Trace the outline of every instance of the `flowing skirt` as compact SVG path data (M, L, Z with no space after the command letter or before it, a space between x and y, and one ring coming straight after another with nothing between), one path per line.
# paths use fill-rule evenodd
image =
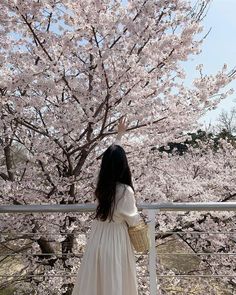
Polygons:
M129 238L127 226L125 222L120 223L112 222L104 222L96 220L93 220L90 234L78 273L76 277L72 295L138 295L137 287L136 268L134 252Z

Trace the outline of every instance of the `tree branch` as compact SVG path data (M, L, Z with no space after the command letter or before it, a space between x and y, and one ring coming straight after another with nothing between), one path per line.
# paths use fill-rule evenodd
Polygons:
M29 23L27 19L24 15L20 14L24 21L26 25L27 25L33 36L40 46L49 59L50 61L54 61L53 60L43 45L43 44L39 39L37 35L33 29L31 25L31 23ZM18 10L19 10L17 6L16 8Z

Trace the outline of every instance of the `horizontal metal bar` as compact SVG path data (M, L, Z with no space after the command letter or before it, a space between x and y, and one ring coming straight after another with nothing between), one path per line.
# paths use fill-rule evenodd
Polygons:
M157 275L158 278L236 278L236 275ZM39 277L43 276L44 278L45 274L35 274L33 275L20 275L22 276L14 275L0 275L0 278L22 278ZM75 277L78 275L76 274L61 273L61 274L50 275L46 275L46 277Z
M63 257L67 256L71 257L70 256L74 258L76 256L81 256L82 258L83 254L72 254L66 253L62 255L63 254L52 254L48 253L42 254L35 254L27 255L24 253L21 254L17 253L14 253L10 254L0 255L0 257L7 257L9 256L14 257L21 256L23 255L28 257L29 256L33 257L34 256L50 256Z
M236 234L236 231L232 231L220 232L221 231L217 232L210 232L212 231L205 232L201 231L203 232L195 231L168 231L164 232L160 231L155 232L158 234L197 234L201 235L204 234L204 235L208 234L212 235L221 234L227 235L228 233L229 235Z
M172 256L175 255L173 256L180 255L190 255L197 256L199 255L206 256L204 255L209 256L236 256L236 253L228 252L230 253L216 253L218 252L208 253L201 252L195 253L159 253L158 251L157 255L160 256L164 256L168 255Z
M182 278L236 278L236 275L157 275L157 277L162 278L179 278L177 277Z
M63 253L65 254L59 253L46 253L32 254L28 255L24 253L12 253L4 254L0 255L0 257L15 256L20 256L24 255L31 256L56 256L58 257L69 256L73 257L78 256L83 256L83 255L82 251L81 253ZM227 253L216 253L218 252L208 253L201 252L193 253L159 253L158 251L157 255L160 256L169 256L184 255L199 256L197 255L210 256L232 256L236 256L236 253L231 252ZM144 253L145 254L134 253L138 256L142 256L149 255Z
M164 235L167 234L192 234L207 235L205 234L214 235L222 235L220 234L227 235L232 235L236 234L236 231L218 232L208 232L190 231L165 231L167 232L160 231L156 231L156 234ZM38 237L41 233L44 236L61 236L70 234L70 233L44 233L45 232L39 233L41 232L32 233L22 232L24 233L14 235L14 237L24 237L26 235L32 236L37 235ZM6 232L1 232L1 236L12 236L12 233ZM71 233L72 234L75 234L76 232Z
M146 209L152 210L153 209L161 211L236 211L236 202L208 202L204 203L204 202L194 203L142 203L137 205L139 210ZM42 212L46 213L51 212L81 212L79 213L87 212L91 212L96 209L96 205L93 203L77 204L59 205L55 204L33 205L0 205L0 213L27 213L38 212L42 213Z

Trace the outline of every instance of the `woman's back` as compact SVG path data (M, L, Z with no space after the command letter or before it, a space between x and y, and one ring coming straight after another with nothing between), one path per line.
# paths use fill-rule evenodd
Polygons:
M138 223L140 217L137 210L133 189L128 185L118 182L117 181L116 189L115 202L115 206L113 216L113 222L118 223L126 223L130 226L134 225ZM108 218L105 222L109 222Z
M90 235L84 255L80 270L76 279L76 283L72 295L138 295L134 254L128 233L128 229L127 224L131 226L137 224L140 218L135 202L133 189L127 184L117 183L116 187L115 206L113 216L113 221L109 221L109 218L105 221L94 219L92 225Z

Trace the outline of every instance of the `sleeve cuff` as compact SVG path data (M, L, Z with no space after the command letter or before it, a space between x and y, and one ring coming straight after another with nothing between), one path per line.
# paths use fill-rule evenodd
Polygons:
M121 139L120 138L116 138L114 142L115 145L119 145L122 146Z

